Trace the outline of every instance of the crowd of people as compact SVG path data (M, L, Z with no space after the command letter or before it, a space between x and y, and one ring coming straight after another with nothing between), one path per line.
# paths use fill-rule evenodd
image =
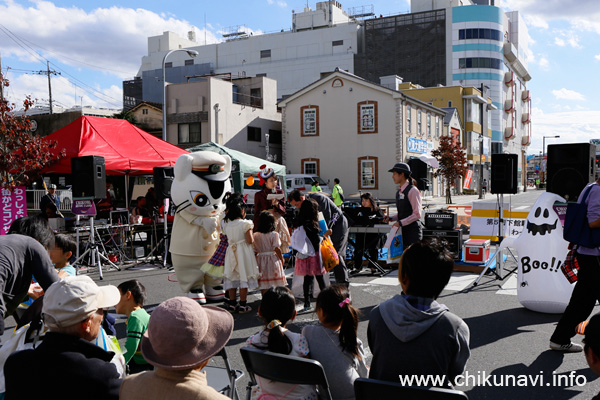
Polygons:
M442 387L451 388L455 378L464 372L470 355L470 332L466 323L436 300L449 282L454 266L453 256L445 246L434 239L423 241L415 216L420 207L420 195L412 184L408 164L398 163L390 170L399 189L396 199L398 214L387 219L404 227L406 237L398 268L400 293L376 306L368 314L367 338L358 338L359 310L353 306L347 271L344 261L348 235L348 221L335 202L319 192L304 193L297 190L290 192L287 199L298 211L290 237L272 170L263 170L263 192L257 193L254 221L246 219L247 204L243 196L234 193L227 199L225 214L221 227L221 242L215 256L202 267L205 272L221 278L227 294L223 307L203 306L188 297L174 297L163 302L150 314L145 310L146 287L135 279L112 285L99 286L88 276L77 275L70 262L76 245L69 236L52 233L44 214L15 220L6 236L0 236L0 334L4 333L4 318L14 314L28 296L41 312L27 317L42 319L48 330L38 346L12 353L4 363L5 395L7 399L29 398L31 394L30 380L33 375L39 387L66 398L121 399L227 399L209 385L203 367L228 344L235 326L232 314L252 312L247 300L249 290L259 289L262 297L257 313L264 324L258 332L247 339L245 346L275 353L317 360L323 367L334 399L354 399L354 380L360 377L397 382L400 375L434 375L446 377ZM592 287L598 275L593 266L599 261L597 249L579 249L581 273L570 304L555 331L550 347L554 350L569 352L583 351L591 370L600 375L600 314L591 318L584 329L579 324L588 317L598 297ZM283 253L289 246L296 251L295 275L302 277L303 311L312 311L311 299L316 296L314 311L319 323L305 326L299 333L287 329L297 315L297 300L287 283L283 268ZM275 382L258 377L258 385L253 388L253 398L317 399L316 387ZM115 332L105 310L112 308L127 318L124 351L107 342L107 332ZM320 254L321 241L328 236L339 254L339 264L333 271L336 283L330 286ZM589 198L591 227L600 226L600 194L595 186ZM377 212L377 206L369 193L361 197L362 206ZM579 328L585 335L583 348L569 341ZM373 359L366 365L365 340ZM320 212L328 225L324 231L319 223ZM67 377L68 384L56 385Z

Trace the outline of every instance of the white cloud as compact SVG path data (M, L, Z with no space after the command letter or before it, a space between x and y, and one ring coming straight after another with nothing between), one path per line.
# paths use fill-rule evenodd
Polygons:
M552 94L558 99L563 100L572 100L583 101L585 100L585 96L575 91L564 88L559 89L561 90L552 90Z
M96 88L104 96L85 86L98 81L123 80L133 78L138 71L143 56L148 54L147 41L149 36L161 35L165 31L172 31L185 38L190 30L195 32L199 45L204 44L205 37L208 44L221 41L213 31L197 28L187 21L174 17L170 14L158 14L147 10L119 7L97 8L88 12L75 6L59 7L48 1L33 0L27 7L10 0L0 0L0 15L11 18L3 18L0 30L0 47L4 61L3 68L10 67L8 61L12 57L24 62L35 62L33 69L45 69L45 58L51 61L50 68L59 70L63 73L62 78L52 77L53 98L66 105L80 104L83 99L84 105L114 108L122 103L122 88L106 83L110 87ZM25 94L31 94L35 97L47 99L47 82L38 81L48 78L17 75L9 71L11 82L10 93L14 102L22 101ZM82 87L76 89L72 84L76 79L84 83L74 83ZM97 71L95 77L90 77L91 71ZM67 72L74 76L66 80Z
M553 139L550 143L547 139L545 144L552 143L566 143L589 142L590 139L600 138L600 127L597 123L600 118L600 110L586 111L574 111L550 113L544 113L540 108L532 108L532 132L533 138L531 146L528 149L528 153L535 154L542 150L542 136L561 136L557 139Z
M542 56L542 57L539 58L538 64L541 69L547 71L550 69L549 66L549 62L547 58Z
M267 3L270 5L274 5L274 4L278 6L284 8L282 7L287 7L287 3L285 1L267 0Z
M574 31L564 30L555 30L554 32L556 36L555 39L555 44L560 47L569 46L575 48L579 48L583 47L579 43L579 37Z
M598 54L593 57L598 61L600 61L600 54Z
M597 0L579 0L571 5L564 2L564 0L502 0L496 3L496 4L507 9L519 11L530 26L538 28L547 29L549 21L556 20L564 20L569 22L573 28L582 31L590 31L600 34L600 11Z

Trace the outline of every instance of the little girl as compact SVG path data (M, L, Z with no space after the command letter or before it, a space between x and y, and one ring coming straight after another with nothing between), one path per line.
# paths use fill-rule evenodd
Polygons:
M301 334L291 332L284 327L296 317L295 304L295 298L289 289L285 287L274 287L267 290L264 294L258 312L266 325L262 331L252 336L246 341L246 345L262 350L266 350L277 353L299 357L306 357L309 352L307 341ZM258 385L254 389L253 400L264 394L270 394L278 398L301 399L317 399L315 387L311 385L297 385L275 382L257 377Z
M286 286L287 282L285 276L283 268L283 256L280 247L281 243L279 235L275 230L275 217L268 211L262 211L259 216L255 234L254 235L254 249L257 254L257 261L260 273L258 280L259 287L263 296L267 289L277 286Z
M331 395L335 399L354 399L354 381L359 377L367 377L368 370L364 361L364 353L361 340L357 338L357 330L359 319L358 310L351 305L348 289L344 285L336 284L321 291L317 298L316 311L321 325L310 325L305 327L302 332L308 341L310 350L310 358L318 361L322 364L329 383Z
M298 251L294 274L298 276L304 276L303 288L304 300L304 307L303 311L308 311L311 309L310 294L310 287L313 280L313 275L317 280L320 290L324 290L325 286L323 275L326 271L322 263L320 249L320 238L319 233L320 229L318 219L318 204L314 200L306 198L301 205L295 223L296 228L292 235L292 248Z
M224 219L223 232L227 237L228 245L225 256L223 278L224 276L224 289L229 292L225 302L226 309L231 312L247 313L252 310L247 304L247 297L248 289L253 289L257 287L257 280L259 273L255 255L252 247L253 241L252 231L253 221L245 220L246 212L246 205L242 198L233 196L227 200L226 209L226 215ZM238 287L240 292L240 303L236 302Z

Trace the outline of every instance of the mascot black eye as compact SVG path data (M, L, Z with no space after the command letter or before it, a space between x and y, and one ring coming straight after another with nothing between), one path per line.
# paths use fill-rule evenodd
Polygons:
M210 201L209 199L204 193L200 192L195 192L193 191L189 193L192 195L192 196L194 204L195 204L200 207L204 207L210 205Z
M535 212L535 217L538 218L540 216L541 212L541 208L538 207Z
M543 212L544 218L548 218L549 217L549 213L548 209L544 209L544 214Z
M228 200L231 196L231 193L229 192L227 192L224 196L221 203L226 204Z

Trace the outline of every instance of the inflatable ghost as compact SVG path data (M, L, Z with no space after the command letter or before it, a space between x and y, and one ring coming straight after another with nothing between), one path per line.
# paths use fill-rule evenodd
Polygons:
M568 250L568 244L563 238L563 228L557 214L553 208L555 202L566 202L563 198L555 194L545 192L541 195L533 206L526 220L526 227L518 237L504 239L500 248L508 247L516 249L518 256L517 290L519 302L525 307L533 311L548 313L563 313L569 302L574 285L568 282L559 267L564 263Z
M201 303L206 303L206 299L211 300L221 300L224 296L221 281L203 273L201 266L208 261L215 251L219 242L219 220L225 208L225 201L231 190L230 177L232 161L229 156L207 151L200 151L180 156L176 162L174 169L174 178L171 189L171 195L177 209L174 219L170 249L174 269L181 288L190 297Z

